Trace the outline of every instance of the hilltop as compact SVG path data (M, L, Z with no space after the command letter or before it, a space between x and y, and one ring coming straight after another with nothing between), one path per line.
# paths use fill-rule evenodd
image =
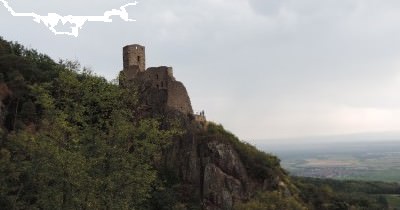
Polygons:
M369 194L370 185L360 189L354 189L354 184L331 182L327 180L294 179L282 168L278 157L262 152L255 147L240 140L221 125L206 121L204 114L196 115L191 107L189 95L183 84L175 79L170 67L152 67L145 70L144 47L139 45L130 45L123 49L124 68L117 80L110 82L79 66L79 62L63 61L56 62L49 57L34 50L27 49L19 44L0 39L0 206L8 209L213 209L388 209L385 197L374 194L398 193L398 184L373 183L374 195ZM343 193L334 187L338 185L353 187ZM356 191L357 197L348 196Z

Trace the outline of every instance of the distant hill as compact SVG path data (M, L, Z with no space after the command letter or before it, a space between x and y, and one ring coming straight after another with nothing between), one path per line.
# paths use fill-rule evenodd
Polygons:
M320 144L331 143L335 143L358 142L381 142L400 141L400 132L396 132L387 132L355 133L351 134L331 135L312 136L292 138L268 139L263 139L253 140L259 145L264 145L269 146L285 144L290 145L295 145L305 143L316 143Z

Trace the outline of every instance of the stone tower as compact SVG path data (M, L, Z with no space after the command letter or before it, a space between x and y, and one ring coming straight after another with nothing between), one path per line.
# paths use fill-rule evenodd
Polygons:
M124 70L127 74L128 79L132 79L136 77L136 75L140 72L144 72L145 70L145 47L137 44L132 44L134 45L128 45L123 48L123 68Z

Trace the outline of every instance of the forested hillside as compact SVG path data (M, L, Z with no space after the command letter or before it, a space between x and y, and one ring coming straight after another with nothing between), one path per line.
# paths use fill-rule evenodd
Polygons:
M141 108L140 93L135 85L119 86L116 81L110 82L87 69L81 68L78 62L66 61L56 61L31 49L27 49L19 44L0 39L0 209L277 209L389 209L384 196L368 196L372 194L397 194L398 184L377 185L361 185L349 183L339 184L326 180L292 179L281 167L277 157L260 151L250 144L244 143L220 126L210 122L206 127L198 126L190 117L165 115L144 115ZM352 188L347 191L342 190L351 184Z
M0 206L5 209L129 209L142 207L152 191L157 185L157 172L151 165L153 160L175 131L160 130L157 120L135 118L137 101L134 89L129 87L123 88L100 77L94 75L89 71L81 68L77 62L63 61L55 62L47 56L25 48L18 44L0 40L0 97L2 101L1 107L0 176Z

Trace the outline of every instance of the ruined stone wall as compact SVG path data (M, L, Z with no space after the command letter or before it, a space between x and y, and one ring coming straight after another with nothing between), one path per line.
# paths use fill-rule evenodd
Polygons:
M152 67L147 69L142 77L143 77L143 79L148 81L153 85L151 86L159 89L168 89L168 85L170 82L171 81L175 81L175 79L172 74L172 68L170 67L160 66L162 67Z
M181 82L177 81L171 81L168 85L168 99L167 104L168 108L170 108L178 110L186 114L193 114L193 112L189 96L185 87Z
M204 115L194 114L194 119L198 122L206 122L206 117Z
M132 66L127 69L123 70L121 74L128 77L128 81L136 81L137 84L141 86L142 91L142 101L155 112L174 111L179 111L185 114L193 114L192 108L189 96L185 87L181 82L175 80L173 76L172 68L164 66L148 68L145 72L138 72L134 78L130 80L129 79L134 72L130 70Z
M131 66L138 66L140 72L144 72L145 70L145 47L140 45L135 44L133 45L128 45L123 48L123 64L124 70L126 70Z
M122 71L120 72L121 76L123 76L127 81L131 81L136 78L139 72L139 67L137 66L130 66L128 67Z

